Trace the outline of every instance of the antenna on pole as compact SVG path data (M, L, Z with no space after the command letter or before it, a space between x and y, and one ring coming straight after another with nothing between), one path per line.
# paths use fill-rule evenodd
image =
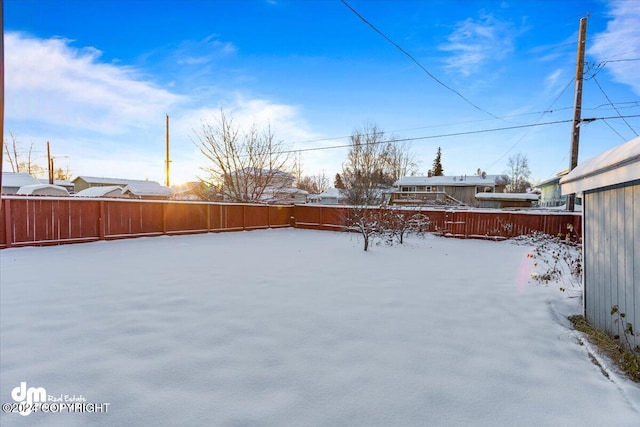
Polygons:
M580 20L576 68L575 87L574 114L572 126L571 153L569 171L573 170L578 165L578 158L581 118L582 91L583 83L584 59L585 53L587 25L588 15ZM569 194L567 201L567 211L575 211L575 194Z
M166 167L165 172L166 176L165 183L168 188L170 185L170 160L169 139L169 116L170 115L166 114Z

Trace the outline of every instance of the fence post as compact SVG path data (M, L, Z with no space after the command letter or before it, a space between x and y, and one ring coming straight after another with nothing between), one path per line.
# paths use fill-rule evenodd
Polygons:
M106 214L105 203L104 199L99 202L99 211L98 215L99 215L98 221L99 231L99 239L101 240L105 240L106 236L106 225L107 219Z
M12 230L11 226L13 222L11 217L11 213L10 200L8 199L3 199L4 205L5 225L4 223L5 231L6 247L9 248L12 246L13 237Z
M211 204L209 203L208 203L206 205L206 221L207 233L209 233L211 229L210 218L211 211L210 213Z

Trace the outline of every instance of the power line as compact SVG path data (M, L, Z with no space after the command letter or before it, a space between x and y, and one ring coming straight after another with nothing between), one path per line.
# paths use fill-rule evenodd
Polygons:
M600 84L594 74L593 79L593 80L596 84L605 97L609 103L615 110L618 114L619 116L629 128L635 135L635 136L639 136L638 134L624 118L621 114L619 110L615 107L613 103Z
M521 143L524 138L528 135L529 131L528 129L508 150L486 168L488 170L501 160L519 144ZM560 98L570 86L574 81L575 79L572 77L567 84L562 90L556 97L545 111L552 111L551 109L553 106ZM546 113L542 112L541 116L536 120L536 124L543 118Z
M472 102L458 91L449 86L443 82L434 75L416 59L408 52L386 35L352 7L345 0L341 0L344 5L366 24L406 56L428 75L429 77L442 86L455 94L461 98L467 103L473 107L499 120L503 119L482 108Z
M372 142L367 144L378 144L390 142L394 143L421 140L442 138L494 132L505 131L517 129L537 127L560 124L565 123L572 122L572 119L559 120L539 123L539 122L527 124L510 126L497 128L483 129L431 135L403 138L396 138ZM282 154L304 152L319 151L335 149L348 148L352 144L342 144L331 146L306 148L300 149L285 150L276 152ZM589 123L599 120L605 120L622 118L619 116L609 116L605 117L582 118L582 122ZM634 115L621 116L625 118L635 118L640 117L640 114Z

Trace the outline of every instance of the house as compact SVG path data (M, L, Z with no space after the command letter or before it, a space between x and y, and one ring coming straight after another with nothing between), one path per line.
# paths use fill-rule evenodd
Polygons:
M16 195L37 196L47 196L68 197L69 195L68 191L63 187L58 186L50 184L43 184L40 183L36 184L27 185L20 187L16 193Z
M562 195L583 194L583 216L584 314L587 321L613 335L626 336L632 347L640 344L640 336L633 334L625 334L624 330L631 327L633 331L640 331L640 137L605 152L582 163L560 180ZM618 306L619 314L611 313L614 306ZM623 319L619 313L624 313Z
M242 200L267 203L305 203L309 192L299 189L294 186L295 177L291 174L278 170L272 170L253 168L246 168L233 172L224 177L223 193L227 199Z
M75 187L75 192L80 192L88 188L97 187L110 187L117 186L123 188L122 193L124 197L151 199L166 199L171 196L172 190L168 187L163 186L156 181L98 177L84 176L78 176L72 181Z
M432 205L461 205L478 206L479 203L475 196L479 193L503 193L509 178L503 175L488 175L483 173L479 175L443 176L417 176L403 177L393 185L397 188L390 194L389 205L411 206Z
M129 182L122 190L122 194L124 197L140 199L159 200L169 199L173 193L173 190L154 181L142 181L140 182Z
M192 181L181 184L172 186L173 192L172 199L177 200L193 201L210 200L214 200L217 194L214 190L201 181Z
M100 187L93 187L87 188L78 192L78 193L73 194L77 197L82 197L105 198L120 198L124 197L122 191L122 187L118 186L102 186Z
M567 201L567 196L562 195L560 183L561 178L569 172L567 169L560 172L554 177L541 182L535 185L535 189L539 191L540 193L539 207L545 208L566 207ZM581 198L576 198L576 205L581 205Z
M41 183L38 180L27 173L22 172L20 173L6 172L2 172L2 184L1 193L8 195L17 193L20 187L28 185L36 185Z
M347 202L347 196L339 189L333 188L329 188L321 193L310 196L309 200L314 203L329 205L346 204Z
M500 193L482 192L475 195L478 202L478 206L481 208L495 208L499 209L506 208L530 208L535 205L539 198L538 194L532 193Z

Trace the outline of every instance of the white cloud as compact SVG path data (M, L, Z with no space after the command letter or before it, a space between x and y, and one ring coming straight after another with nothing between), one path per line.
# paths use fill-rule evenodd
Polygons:
M10 32L5 35L6 69L6 128L26 143L34 142L41 154L46 141L51 140L55 153L70 155L66 161L74 174L146 178L162 181L164 168L165 113L171 116L171 133L172 181L194 180L204 162L192 143L193 131L199 128L202 119L213 119L221 106L242 126L255 123L260 127L270 123L277 137L287 143L317 138L303 118L299 107L251 97L221 86L213 95L203 96L202 92L180 95L156 86L139 69L101 61L101 52L93 48L74 48L71 41L63 39L41 39L24 34ZM219 42L211 36L201 42L222 54L234 53L233 45Z
M143 127L172 106L181 101L182 97L160 88L142 78L134 69L100 62L100 52L93 48L76 49L70 46L71 41L63 39L39 39L19 33L10 32L5 35L6 69L6 120L22 120L44 124L54 127L63 127L117 134L131 127Z
M593 36L593 45L588 49L588 53L596 57L599 62L606 62L606 68L617 82L630 86L635 93L640 95L640 74L638 70L638 61L623 61L627 59L632 59L640 57L640 1L615 1L611 3L610 18L605 31ZM589 44L589 37L586 42Z
M448 67L466 76L479 71L482 65L491 61L499 61L514 51L514 39L516 34L511 23L498 19L491 15L483 15L478 20L468 19L457 23L455 31L448 38L448 42L438 47L441 51L450 52L454 55L447 59L446 63Z

